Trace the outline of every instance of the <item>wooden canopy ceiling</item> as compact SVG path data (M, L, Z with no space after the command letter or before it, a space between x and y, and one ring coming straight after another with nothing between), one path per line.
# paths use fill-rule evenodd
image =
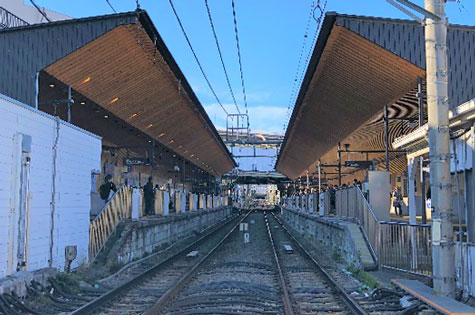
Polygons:
M215 176L219 176L235 167L235 163L195 95L171 57L163 53L166 47L159 51L157 44L152 41L145 28L137 20L137 24L122 25L117 27L44 69L48 73L71 87L86 97L179 154L193 163Z
M301 90L287 131L285 140L275 169L293 180L312 168L319 159L330 153L340 141L347 139L358 140L359 144L378 141L382 125L375 122L373 131L362 128L373 120L382 110L385 104L393 104L417 86L417 78L425 76L425 71L389 51L342 26L333 25L329 33L321 53L315 51L312 59L317 60L316 68L308 70L302 86L308 85ZM351 149L357 149L354 145Z

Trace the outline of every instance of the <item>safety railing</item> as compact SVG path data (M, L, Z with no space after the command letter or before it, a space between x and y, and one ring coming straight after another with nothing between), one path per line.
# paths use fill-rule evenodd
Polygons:
M124 185L115 192L96 217L95 219L90 222L89 253L89 257L90 261L94 260L97 255L122 219L131 217L132 207L132 188Z
M379 222L380 230L380 240L378 250L379 261L382 266L405 271L417 274L428 275L432 275L432 263L431 234L431 226L427 224L422 224L412 225L408 223L396 222L387 222L383 221Z
M335 191L335 195L336 215L345 219L359 223L365 232L370 244L374 250L379 261L380 266L422 275L430 275L432 271L431 232L431 226L426 224L418 224L412 225L408 223L398 222L379 221L366 198L364 194L359 187L355 186L349 188Z
M6 9L0 6L0 29L2 29L16 27L29 25L30 24L17 16Z
M379 222L370 205L359 187L356 186L345 189L335 191L335 195L336 215L344 218L348 218L354 221L355 220L362 226L372 247L377 251L379 244Z

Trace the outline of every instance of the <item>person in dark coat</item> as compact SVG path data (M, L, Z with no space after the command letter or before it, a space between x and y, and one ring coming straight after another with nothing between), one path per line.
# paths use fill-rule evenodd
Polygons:
M150 176L147 183L146 184L143 189L144 194L145 208L145 215L153 215L154 213L153 205L154 199L154 190L153 181L152 183L153 178Z
M330 202L330 214L335 214L336 212L336 196L335 189L330 185L329 184Z
M111 194L111 191L116 192L117 190L116 186L115 185L112 181L112 176L109 174L108 173L105 177L104 182L100 187L99 189L99 193L102 200L104 200L104 202L107 202L110 198Z

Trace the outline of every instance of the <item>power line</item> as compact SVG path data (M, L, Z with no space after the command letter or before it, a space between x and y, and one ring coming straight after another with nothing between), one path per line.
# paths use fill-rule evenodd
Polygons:
M319 32L319 29L324 17L324 15L327 3L327 0L323 0L323 5L321 0L317 0L317 4L313 8L310 13L309 20L311 16L316 22L315 32L313 37L312 44L309 50L305 59L305 66L302 71L299 78L300 65L298 65L294 81L294 86L292 90L289 102L287 115L286 120L284 124L284 133L290 120L292 111L298 96L298 92L302 82L312 54L316 44ZM299 60L299 64L302 57L303 51L306 46L306 41L308 28L308 24L307 26L306 33L304 39L304 41ZM319 17L315 17L315 13L318 9L319 13Z
M30 0L30 1L32 4L45 19L49 22L51 22L51 21L45 12L41 10L39 6L33 1L35 0Z
M226 114L229 115L229 114L220 101L208 78L205 73L203 68L193 48L186 32L175 8L173 4L172 0L169 0L170 5L178 22L181 29L189 47L197 63L202 74L206 81L216 100Z
M297 68L290 97L289 102L287 107L286 120L289 118L290 114L291 106L294 95L296 93L296 89L298 80L298 75L300 71L300 68L305 49L307 45L308 32L311 19L313 15L313 10L310 10L310 12L308 16L303 41L299 56L299 59L297 64ZM284 132L285 132L286 123L284 120L284 126L283 124ZM312 0L311 8L313 8L314 4Z
M242 88L246 115L248 115L248 109L247 98L245 88L244 78L243 74L241 57L239 40L238 31L237 21L234 0L232 0L233 20L234 18L235 34L237 47L237 51L239 64L241 81ZM248 124L249 126L249 122L248 120Z
M106 0L107 3L113 11L114 13L118 13L117 12L113 6L111 4L109 0Z
M210 10L208 3L208 0L205 0L205 3L211 27L214 37L218 51L221 62L225 75L228 87L232 97L234 103L239 114L241 114L241 113L237 104L230 82L226 68L224 62L221 50L217 36L212 18Z

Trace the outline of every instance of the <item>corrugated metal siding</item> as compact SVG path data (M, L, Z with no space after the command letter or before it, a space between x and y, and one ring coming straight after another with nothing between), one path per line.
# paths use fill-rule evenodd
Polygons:
M89 19L59 22L48 25L40 25L0 31L0 93L4 94L31 106L35 105L35 76L37 72L95 39L119 25L135 23L136 15L133 13L114 16L108 16L96 19Z
M342 26L358 34L416 65L425 69L425 39L423 26L415 22L367 18L344 16L337 16L336 21L336 25ZM450 107L453 108L475 97L475 28L461 27L453 26L449 28L447 37L448 51L449 79L449 89Z
M13 139L18 132L32 137L29 187L30 191L30 222L28 231L29 243L28 265L27 269L31 271L48 266L50 239L53 156L52 148L55 140L56 124L54 118L11 101L0 95L0 160L0 278L8 275L9 247L14 238L9 236L8 232L17 230L17 226L9 226L11 200L15 186L11 186L14 181L12 170L16 165L13 157ZM65 261L63 248L67 245L78 245L78 257L73 263L74 268L88 260L90 195L91 185L91 171L101 167L101 139L61 121L59 133L57 164L55 204L56 208L53 255L53 267L63 270ZM17 266L13 261L13 269Z

